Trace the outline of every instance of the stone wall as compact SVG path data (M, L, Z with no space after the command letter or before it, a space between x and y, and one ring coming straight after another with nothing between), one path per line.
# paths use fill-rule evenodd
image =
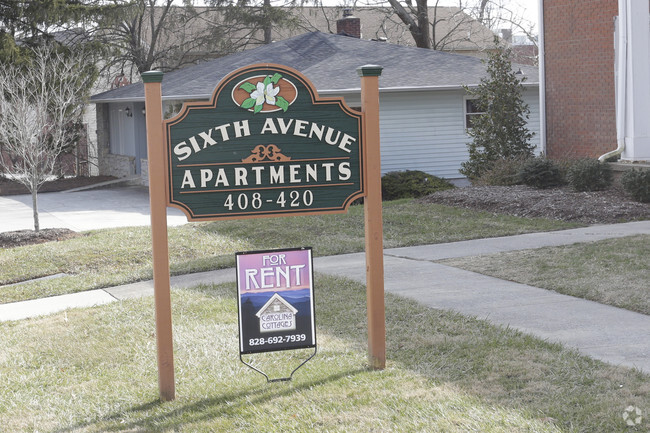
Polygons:
M87 175L91 176L95 176L99 174L97 144L97 117L95 104L87 104L84 111L84 123L86 126L86 135L87 143L85 155L87 166Z
M149 181L148 164L148 160L146 159L142 159L140 160L141 164L141 184L145 186L149 186Z
M99 167L103 167L102 175L107 175L114 176L119 178L124 177L132 177L135 173L135 157L122 155L116 155L107 153L102 156L102 163Z

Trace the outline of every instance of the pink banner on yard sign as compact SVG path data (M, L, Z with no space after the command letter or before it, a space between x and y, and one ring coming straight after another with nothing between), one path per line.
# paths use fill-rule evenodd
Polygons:
M239 290L240 294L253 292L258 293L269 291L278 292L308 288L312 286L311 257L311 249L298 250L272 251L237 255L237 262Z

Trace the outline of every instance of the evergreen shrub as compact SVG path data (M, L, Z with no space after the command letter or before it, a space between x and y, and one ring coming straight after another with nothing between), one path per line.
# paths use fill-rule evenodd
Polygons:
M381 182L382 186L382 200L394 200L402 198L415 198L424 196L434 192L449 189L455 186L446 180L424 172L415 170L408 170L406 171L398 171L386 173L382 178Z
M540 189L550 188L562 185L564 181L560 167L551 160L544 157L537 157L530 159L523 164L519 176L521 183Z
M491 169L496 160L532 157L534 146L529 142L534 135L528 130L527 123L530 111L523 98L523 82L527 79L513 72L511 61L511 50L498 46L496 51L488 55L486 75L475 88L465 87L466 92L473 98L473 102L480 115L474 116L471 126L466 133L473 139L468 145L469 159L461 164L460 172L474 182L486 171Z
M650 203L650 170L640 170L634 169L624 173L621 177L621 183L625 191L636 201L646 203Z
M595 159L586 158L578 160L572 164L568 170L567 177L568 182L575 191L598 191L607 189L612 184L613 178L613 174L611 168L607 163L603 163Z

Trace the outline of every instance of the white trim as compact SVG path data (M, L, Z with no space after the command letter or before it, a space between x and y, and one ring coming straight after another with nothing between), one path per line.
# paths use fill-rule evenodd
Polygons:
M544 45L545 41L544 34L544 0L539 0L539 18L538 29L539 27L538 52L539 80L539 112L540 123L539 128L540 152L545 155L547 150L546 141L546 110L545 91L546 87L545 78L545 52Z
M467 134L467 130L470 129L467 124L467 116L470 115L480 115L486 113L484 112L468 113L467 110L467 101L470 100L475 100L480 99L474 96L468 95L464 95L463 100L463 123L465 131Z
M396 87L380 87L379 92L382 93L407 92L438 91L455 90L460 90L466 86L461 85L440 85L442 86ZM360 88L347 88L345 89L331 89L317 90L319 95L329 95L360 94ZM127 97L123 98L99 99L91 99L90 103L112 103L135 102L143 102L145 97L140 97L130 98ZM212 97L212 93L204 95L163 96L161 100L208 100ZM538 86L538 82L523 82L522 86L533 88ZM465 87L471 88L476 88L480 84L469 84Z
M91 97L90 103L114 103L137 102L144 102L146 98L138 96L139 97L124 97L120 98L100 99L92 99ZM183 101L192 100L208 100L212 97L212 93L205 95L196 95L188 96L190 95L174 96L163 96L162 99L163 101L172 100L179 100Z
M439 86L399 87L380 87L380 93L405 92L439 91L454 90L461 90L465 88L475 88L479 86L479 84L471 84L467 85L443 85ZM361 88L349 88L347 89L336 89L318 90L318 94L336 94L359 93ZM523 82L522 86L533 88L538 86L538 82Z

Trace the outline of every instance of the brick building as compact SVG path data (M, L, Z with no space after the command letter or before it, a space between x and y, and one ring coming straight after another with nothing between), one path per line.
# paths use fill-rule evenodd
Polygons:
M541 31L543 38L543 59L541 63L544 79L546 151L551 158L599 157L618 148L622 159L634 161L650 159L650 123L648 119L650 104L649 20L650 0L615 0L541 0Z

